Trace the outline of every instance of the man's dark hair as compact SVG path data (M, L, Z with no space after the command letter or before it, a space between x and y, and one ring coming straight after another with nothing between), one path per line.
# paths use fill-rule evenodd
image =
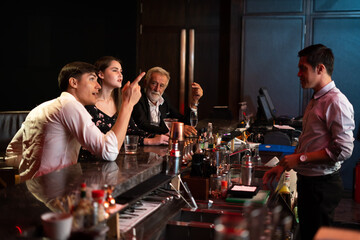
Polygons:
M97 70L95 66L91 64L84 62L73 62L65 65L61 70L58 76L58 81L60 90L62 91L66 91L68 87L70 78L73 77L77 79L82 75L86 73L97 73Z
M317 45L313 45L309 46L298 52L298 57L307 57L307 62L311 65L314 70L318 64L323 64L326 68L328 75L331 76L333 72L334 66L334 56L331 49L321 44L315 44Z

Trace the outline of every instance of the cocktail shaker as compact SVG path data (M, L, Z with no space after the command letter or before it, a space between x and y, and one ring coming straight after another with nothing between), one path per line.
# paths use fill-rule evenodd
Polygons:
M244 158L242 163L241 166L241 176L242 184L245 185L251 185L253 176L254 169L253 167L253 163L251 157L247 156L249 157Z

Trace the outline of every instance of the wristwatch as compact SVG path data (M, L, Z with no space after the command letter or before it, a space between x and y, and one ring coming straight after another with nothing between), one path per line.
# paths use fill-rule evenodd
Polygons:
M302 154L300 157L300 161L303 162L305 162L308 158L306 154Z

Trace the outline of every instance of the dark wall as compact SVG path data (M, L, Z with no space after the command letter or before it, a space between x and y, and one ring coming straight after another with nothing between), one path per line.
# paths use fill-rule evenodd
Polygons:
M358 77L360 73L360 2L348 0L296 0L292 1L280 0L244 0L243 30L244 38L242 53L243 53L242 72L243 96L250 95L252 99L256 99L260 85L267 87L272 98L278 114L283 115L301 115L312 95L312 90L301 90L297 74L297 64L298 60L297 53L300 49L311 44L322 43L332 49L335 57L334 71L332 78L337 86L347 97L354 107L354 117L356 125L354 136L359 132L360 113L360 101L358 95L360 84ZM357 138L354 142L353 155L342 164L341 172L344 188L348 190L353 189L354 175L354 167L360 159L360 142Z
M0 111L9 110L30 110L37 105L45 101L56 97L60 94L57 83L57 76L61 68L66 64L73 61L83 61L92 63L99 57L105 55L113 55L123 60L124 77L125 81L134 79L136 70L136 1L128 1L128 3L105 5L83 5L79 4L42 6L37 6L26 4L12 5L1 9L7 13L0 17L1 34L0 53L1 84L2 94L0 94Z

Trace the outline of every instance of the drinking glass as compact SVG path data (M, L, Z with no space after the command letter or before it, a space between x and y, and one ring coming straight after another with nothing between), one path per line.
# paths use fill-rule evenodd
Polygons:
M127 154L136 154L137 152L138 140L139 136L135 135L126 135L124 142L125 152Z
M171 118L165 118L164 121L170 132L172 124L172 122L177 122L178 120L179 119Z
M191 111L190 114L190 121L191 127L192 125L195 129L198 123L198 115L196 111Z

